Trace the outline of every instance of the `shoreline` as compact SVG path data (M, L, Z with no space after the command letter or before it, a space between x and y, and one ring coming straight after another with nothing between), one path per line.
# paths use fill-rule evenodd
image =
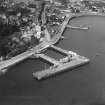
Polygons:
M66 28L67 23L73 19L76 18L89 15L90 16L105 16L105 13L104 15L100 13L91 13L85 12L81 14L72 14L72 13L68 15L67 15L66 19L63 23L62 25L63 25L61 29L61 32L57 35L50 41L46 41L46 40L37 46L31 49L30 49L27 51L14 57L10 59L5 61L1 61L0 64L0 69L1 75L2 73L5 74L8 70L8 68L12 66L17 64L18 63L19 63L28 58L31 57L31 56L41 52L46 49L50 46L55 44L59 41L62 36L63 33Z

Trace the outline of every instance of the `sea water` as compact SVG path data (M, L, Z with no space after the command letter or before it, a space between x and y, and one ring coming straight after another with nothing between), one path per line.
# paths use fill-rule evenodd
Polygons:
M70 50L75 52L90 59L90 64L74 69L68 71L42 81L38 81L33 78L31 73L49 67L47 63L37 59L29 60L27 60L22 63L17 65L11 69L10 70L5 76L1 77L0 78L0 97L1 95L0 101L1 105L9 103L13 104L17 102L18 103L22 103L22 105L32 104L39 105L91 105L96 105L96 103L103 104L105 104L105 19L104 17L96 16L91 16L87 17L83 17L74 19L68 23L74 26L89 26L89 30L80 30L66 29L64 33L65 38L56 45L67 50ZM58 55L52 52L50 53L49 51L49 55L55 58L58 58Z

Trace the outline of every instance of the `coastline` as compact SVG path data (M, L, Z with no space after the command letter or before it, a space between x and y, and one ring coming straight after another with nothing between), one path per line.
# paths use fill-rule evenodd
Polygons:
M30 49L27 51L12 58L8 60L0 62L0 70L1 74L5 74L8 70L8 68L14 65L15 65L20 62L32 56L33 55L38 54L36 53L41 53L42 51L46 49L50 46L56 44L60 39L64 30L65 30L67 23L74 18L77 18L82 16L93 15L97 16L97 15L101 16L105 16L105 15L104 15L100 13L101 14L97 13L92 13L84 12L86 13L78 14L74 14L70 13L65 20L62 25L61 32L57 35L50 41L46 41L46 40L42 42L42 43L35 47L31 49Z

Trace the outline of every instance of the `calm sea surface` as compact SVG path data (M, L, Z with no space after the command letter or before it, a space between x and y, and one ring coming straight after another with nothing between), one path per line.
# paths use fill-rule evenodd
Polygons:
M32 77L32 72L47 68L48 66L49 65L37 59L35 60L27 60L22 63L17 65L11 69L10 70L5 76L1 77L0 78L0 105L96 105L96 103L99 103L100 105L105 104L105 18L97 16L98 17L92 16L88 16L90 17L83 17L75 19L74 19L69 23L73 26L77 26L81 25L85 26L89 26L91 28L88 30L77 30L67 29L64 33L65 39L59 42L57 46L61 47L67 50L71 50L74 51L83 56L90 58L91 61L90 64L74 69L56 76L39 82ZM62 57L61 55L56 53L52 51L45 52L52 57L57 58Z

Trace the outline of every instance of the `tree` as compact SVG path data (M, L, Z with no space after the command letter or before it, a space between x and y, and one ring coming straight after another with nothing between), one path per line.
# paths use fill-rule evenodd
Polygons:
M81 3L85 5L87 7L88 7L90 3L89 2L88 0L83 0Z

